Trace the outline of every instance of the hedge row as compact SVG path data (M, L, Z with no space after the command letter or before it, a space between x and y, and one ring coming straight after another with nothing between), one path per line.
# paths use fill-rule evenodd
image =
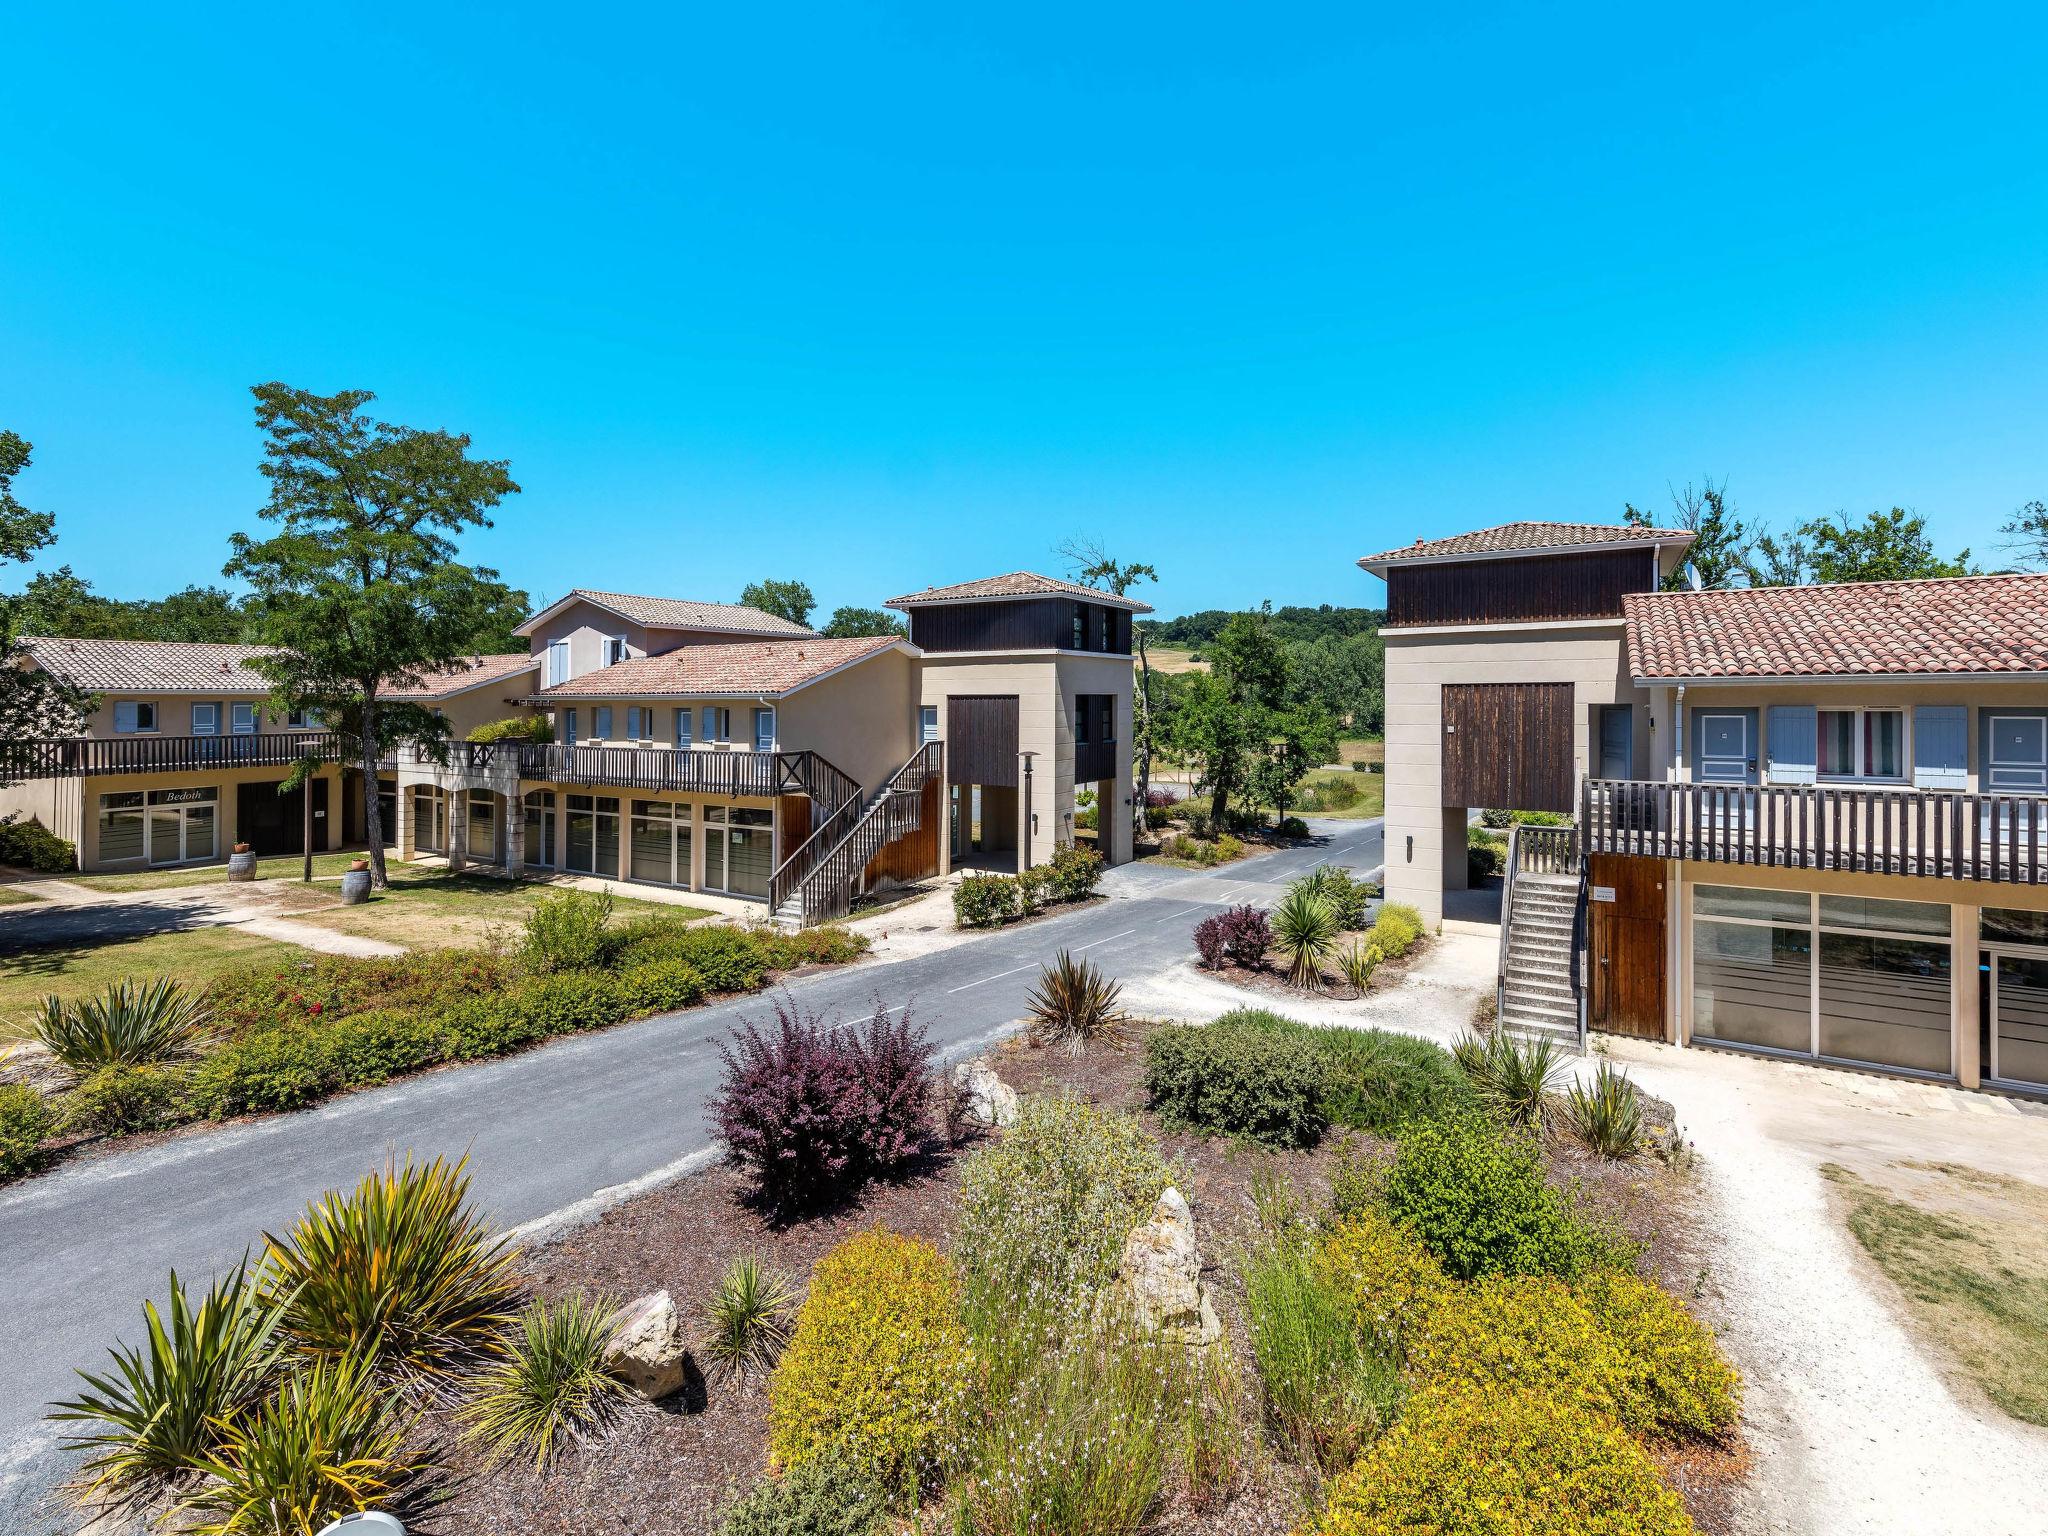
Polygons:
M1050 862L1029 867L1016 876L979 873L968 874L954 887L953 904L957 922L964 927L996 927L1036 913L1052 905L1084 899L1094 893L1103 869L1102 857L1091 849L1072 846L1060 848Z

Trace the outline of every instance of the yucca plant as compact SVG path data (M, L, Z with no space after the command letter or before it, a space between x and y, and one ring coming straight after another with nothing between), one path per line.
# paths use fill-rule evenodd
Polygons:
M772 1369L790 1335L797 1298L791 1283L750 1253L736 1257L723 1276L707 1308L709 1332L702 1349L715 1374L728 1382L750 1372L764 1375Z
M166 976L147 983L124 981L107 986L99 995L70 1001L46 996L31 1027L32 1036L76 1078L107 1066L159 1064L192 1055L203 1042L211 1013L199 998L188 995L180 982Z
M509 1342L506 1358L487 1369L476 1381L471 1399L458 1414L468 1438L483 1447L492 1461L530 1451L537 1469L544 1469L558 1449L561 1436L581 1440L609 1425L626 1398L626 1386L603 1368L617 1301L573 1295L556 1302L535 1301L525 1309Z
M1367 941L1355 940L1338 955L1338 968L1346 984L1362 997L1370 985L1371 977L1381 962L1383 957L1377 946Z
M1069 1055L1080 1056L1091 1043L1114 1043L1126 1021L1118 1006L1122 987L1088 960L1075 960L1067 950L1061 950L1052 966L1042 967L1040 977L1027 998L1030 1035L1035 1043L1055 1043Z
M1576 1079L1567 1088L1564 1111L1571 1126L1594 1150L1609 1158L1624 1159L1633 1155L1641 1145L1643 1125L1641 1103L1625 1071L1617 1071L1611 1063L1602 1061L1590 1086Z
M246 1259L202 1294L190 1293L175 1271L170 1275L168 1317L145 1301L146 1341L142 1347L115 1346L112 1370L104 1374L79 1371L87 1390L52 1407L51 1419L92 1426L67 1438L67 1448L85 1452L83 1491L88 1498L118 1501L148 1495L192 1472L218 1444L222 1425L258 1398L278 1362L277 1305L261 1299Z
M1322 967L1331 955L1339 929L1336 910L1330 901L1311 885L1299 883L1289 889L1273 912L1272 923L1275 946L1288 963L1288 979L1293 985L1317 989L1322 987Z
M1540 1037L1521 1039L1499 1026L1486 1036L1469 1035L1454 1046L1454 1056L1482 1099L1512 1124L1532 1128L1541 1126L1550 1095L1567 1066L1554 1041Z
M406 1426L387 1393L381 1391L366 1361L347 1357L315 1360L293 1373L257 1409L222 1421L219 1447L199 1463L208 1481L178 1506L192 1523L181 1528L202 1536L311 1536L341 1517L387 1501L420 1467L403 1452Z
M452 1164L438 1158L424 1166L392 1163L365 1178L352 1194L325 1194L282 1238L266 1234L265 1292L283 1305L282 1327L298 1350L317 1357L362 1356L383 1379L415 1392L442 1392L477 1359L499 1352L519 1294L513 1271L516 1251L488 1232L468 1203L467 1159Z

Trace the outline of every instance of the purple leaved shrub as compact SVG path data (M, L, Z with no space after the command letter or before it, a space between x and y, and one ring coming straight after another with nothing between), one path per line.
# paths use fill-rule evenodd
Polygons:
M1271 926L1266 912L1248 905L1242 905L1211 916L1196 926L1193 937L1203 966L1212 970L1221 968L1226 961L1246 969L1262 967L1272 942Z
M917 1154L927 1138L933 1048L906 1016L892 1023L878 1005L875 1016L854 1027L829 1025L785 998L777 1001L772 1027L747 1023L720 1046L723 1068L720 1090L708 1106L731 1162L749 1172L762 1205L779 1216L795 1216L845 1199L865 1178L897 1168Z

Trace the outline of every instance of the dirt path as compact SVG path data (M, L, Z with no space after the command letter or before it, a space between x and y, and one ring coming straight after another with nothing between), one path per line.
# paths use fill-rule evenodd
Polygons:
M1708 1287L1726 1344L1749 1380L1746 1416L1758 1466L1751 1487L1749 1529L1827 1536L1897 1533L1901 1536L2019 1536L2048 1528L2048 1434L2007 1417L1966 1384L1913 1331L1896 1292L1843 1227L1821 1164L1868 1165L1894 1155L2030 1173L2037 1181L2048 1164L2048 1116L1956 1090L1696 1050L1616 1042L1609 1048L1647 1090L1672 1102L1699 1150L1720 1233Z

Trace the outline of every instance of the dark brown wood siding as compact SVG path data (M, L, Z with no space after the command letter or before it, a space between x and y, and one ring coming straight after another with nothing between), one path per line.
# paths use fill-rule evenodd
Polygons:
M1442 804L1446 806L1572 812L1574 808L1573 684L1567 683L1514 683L1510 684L1445 685L1442 690Z
M1388 625L1401 626L1535 622L1620 616L1623 595L1654 590L1658 584L1654 551L1644 548L1393 568L1388 571Z
M909 613L911 641L925 651L935 653L982 651L1074 649L1130 655L1131 636L1129 611L1064 597L999 602L946 604ZM1074 621L1077 610L1081 613L1082 642L1076 645Z
M1589 859L1588 881L1596 897L1611 892L1614 899L1590 901L1588 932L1591 993L1588 1004L1588 1022L1592 1028L1649 1039L1665 1039L1666 922L1665 865L1659 860L1595 855Z
M906 882L936 874L938 869L939 840L942 829L942 784L933 777L922 788L921 827L883 846L870 861L864 873L867 883L886 878Z
M949 783L1013 786L1019 785L1019 696L959 696L947 698L946 753L947 774Z

